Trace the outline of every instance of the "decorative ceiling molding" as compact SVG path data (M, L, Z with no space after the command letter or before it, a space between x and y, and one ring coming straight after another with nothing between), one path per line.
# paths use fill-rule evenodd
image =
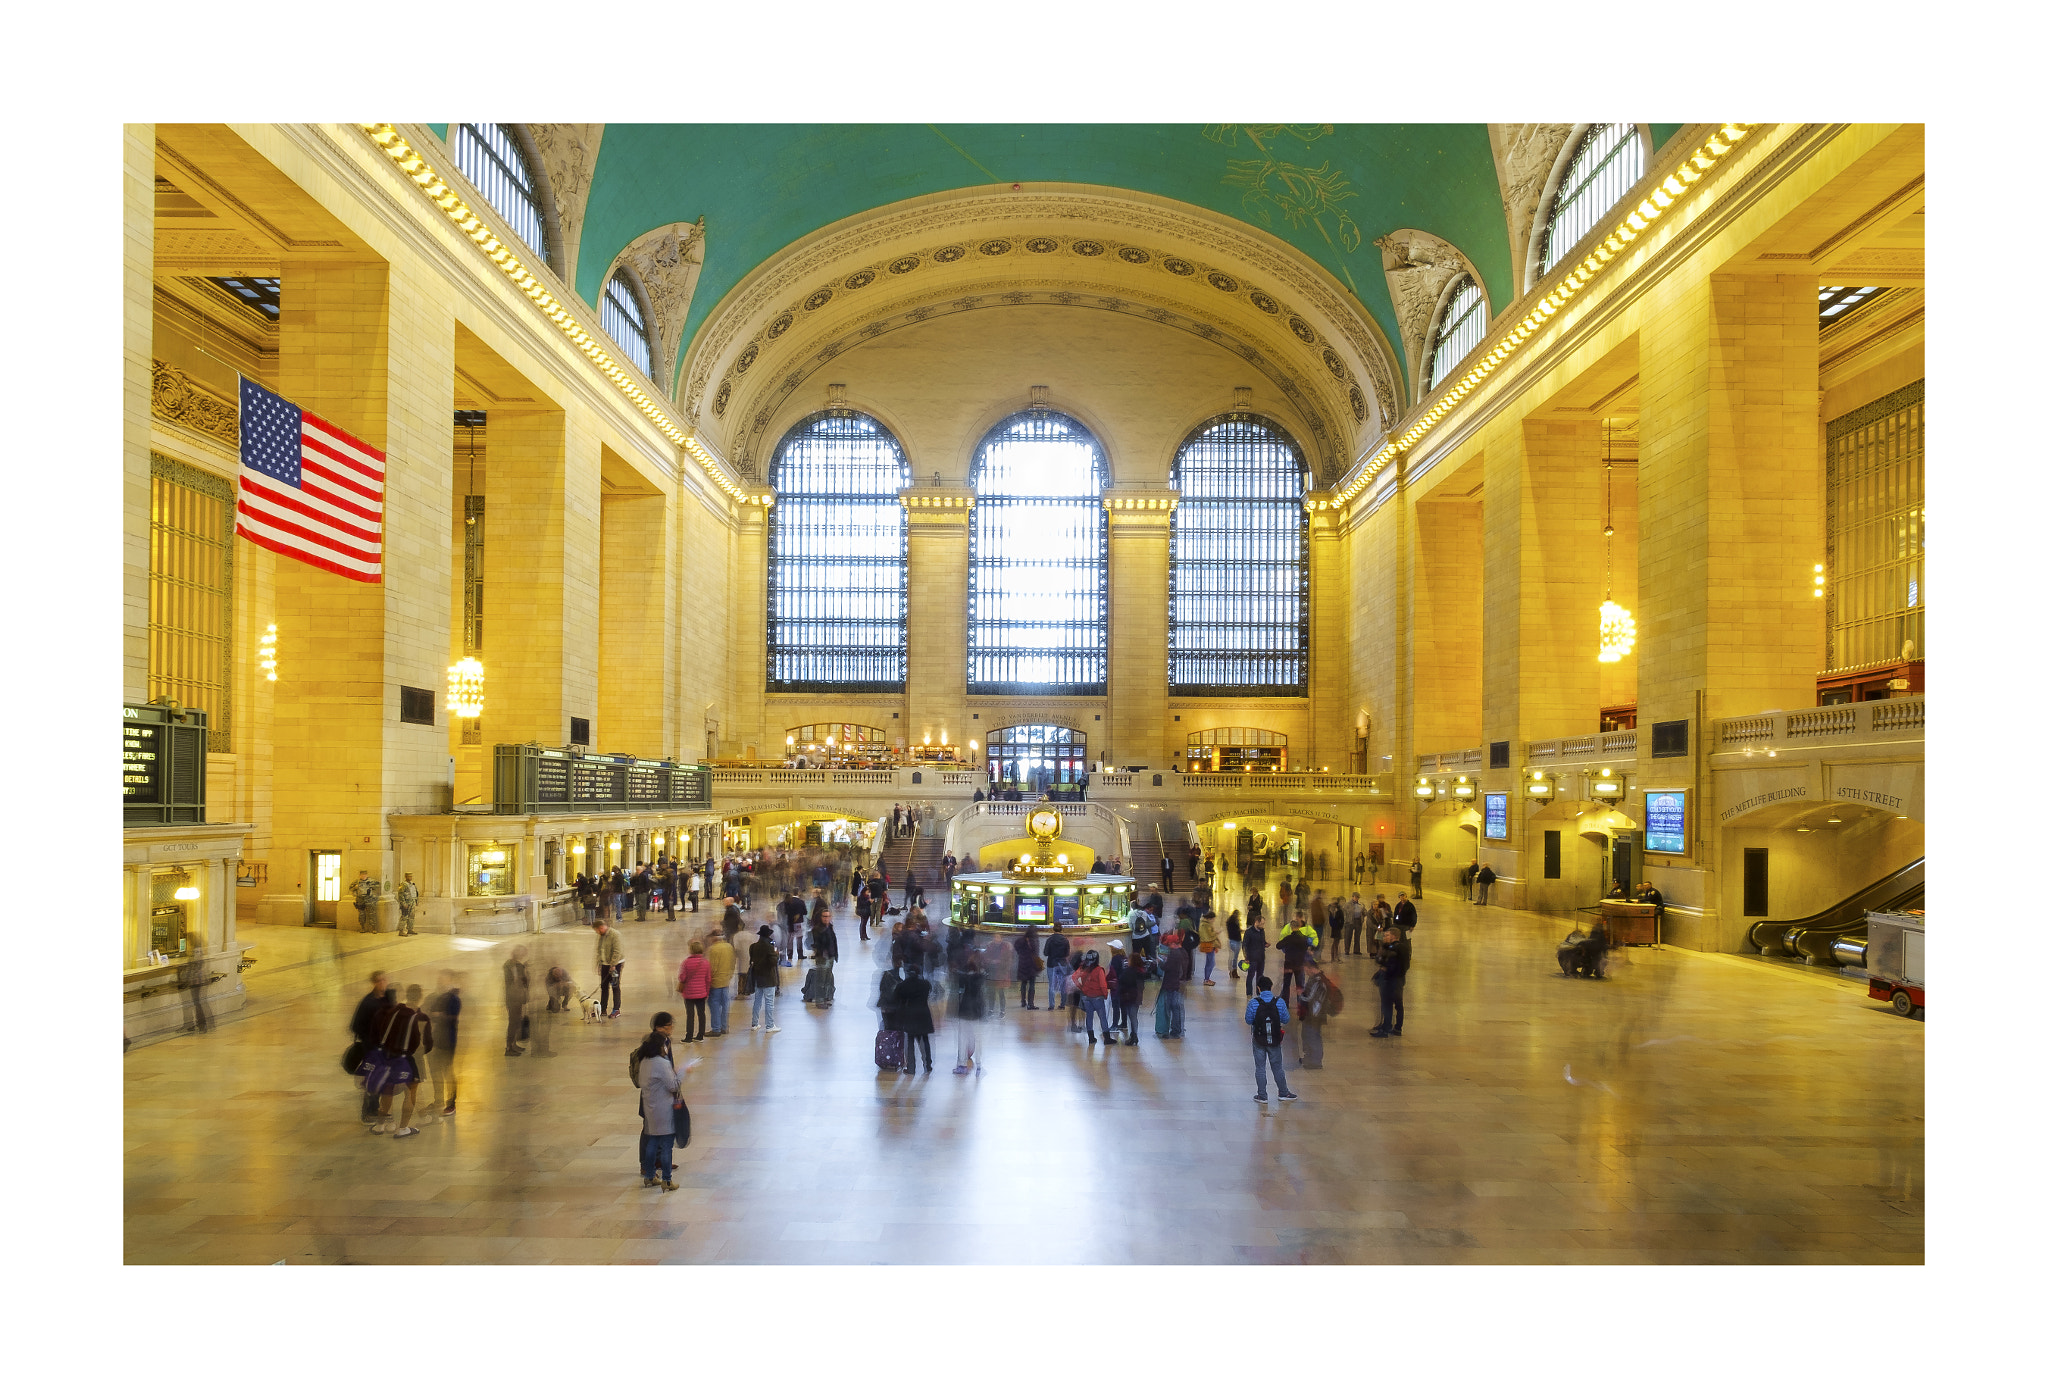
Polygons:
M1412 398L1419 398L1424 389L1429 353L1446 287L1461 275L1470 274L1484 296L1485 286L1468 257L1450 242L1427 232L1404 227L1374 240L1381 249L1383 268L1395 309L1401 343L1407 361Z
M714 309L687 349L680 405L692 423L705 414L714 385L732 379L747 346L760 347L788 330L769 331L779 318L813 314L868 285L924 268L1011 255L1032 259L1034 243L1051 242L1041 254L1075 263L1116 264L1120 275L1159 278L1159 285L1199 279L1219 295L1207 319L1299 318L1308 332L1302 351L1326 351L1357 400L1330 414L1349 419L1339 451L1348 453L1359 439L1378 438L1397 412L1401 396L1391 346L1377 325L1327 273L1275 238L1163 199L1106 190L1041 186L1028 192L940 194L837 224L761 265ZM1126 243L1078 231L1076 225L1142 232L1152 244ZM1201 247L1226 262L1218 267L1161 244ZM1273 291L1246 282L1248 268L1276 287Z
M1488 124L1488 131L1496 165L1511 256L1512 284L1519 287L1528 283L1527 264L1533 230L1542 198L1560 154L1576 127L1573 123L1535 123L1527 124Z
M629 266L646 296L653 319L656 357L650 376L673 396L676 360L691 301L701 269L703 252L703 224L701 219L696 223L675 223L646 232L627 246L607 273L606 280L622 264Z
M604 124L527 123L525 129L543 166L553 194L559 240L560 273L564 283L573 285L581 232Z
M979 310L1029 306L1083 308L1127 314L1200 337L1240 357L1273 382L1305 422L1309 438L1302 441L1319 476L1337 477L1349 462L1345 446L1354 431L1334 418L1335 411L1353 408L1342 400L1347 395L1364 405L1359 385L1347 376L1338 382L1333 368L1323 368L1329 379L1304 381L1289 369L1298 355L1277 339L1218 327L1198 308L1164 294L1134 293L1125 284L1080 282L1044 267L1040 273L946 286L926 293L876 301L862 322L831 324L806 337L792 338L772 368L753 362L755 389L741 393L750 373L744 365L722 382L713 400L713 416L732 420L725 433L735 466L752 471L773 445L763 434L798 389L842 353L892 332L948 315ZM748 364L752 342L736 361Z

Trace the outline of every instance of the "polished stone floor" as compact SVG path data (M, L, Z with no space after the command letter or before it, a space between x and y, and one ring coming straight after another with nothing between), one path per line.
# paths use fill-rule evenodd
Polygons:
M934 1037L935 1075L879 1076L872 1064L874 964L849 938L833 1010L804 1009L791 970L777 1036L750 1033L737 1005L732 1036L686 1049L704 1060L685 1082L696 1130L670 1194L640 1187L635 1157L638 1121L625 1058L651 1011L676 1006L669 984L694 921L625 925L627 1023L557 1026L554 1059L503 1056L499 964L515 941L257 928L247 1010L210 1034L179 1037L125 1056L125 1257L132 1263L1917 1263L1923 1261L1923 1023L1898 1019L1847 980L1751 960L1642 949L1621 952L1609 981L1567 981L1554 967L1560 922L1433 897L1423 900L1403 1038L1374 1040L1366 971L1344 969L1349 1007L1328 1030L1325 1069L1291 1073L1300 1102L1255 1105L1241 992L1193 988L1186 1040L1092 1049L1064 1031L1064 1016L1015 1009L988 1025L984 1074L954 1077L950 1028ZM430 988L442 967L466 977L460 1115L401 1141L368 1134L338 1059L369 969ZM584 988L595 982L589 930L521 938L537 961L559 958Z

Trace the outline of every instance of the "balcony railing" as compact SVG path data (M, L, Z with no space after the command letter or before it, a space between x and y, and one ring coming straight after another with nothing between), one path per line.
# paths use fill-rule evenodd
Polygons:
M911 768L871 769L714 768L710 773L713 790L764 787L864 787L923 792L935 787L954 787L969 791L986 785L984 773ZM912 776L921 774L922 780L913 782Z
M1743 752L1814 745L1825 741L1850 742L1865 739L1876 741L1906 740L1924 737L1926 696L1912 695L1906 697L1778 712L1718 720L1716 752Z

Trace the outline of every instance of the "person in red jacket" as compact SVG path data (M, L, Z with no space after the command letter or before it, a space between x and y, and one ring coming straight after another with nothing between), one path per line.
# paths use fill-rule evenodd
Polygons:
M1109 1031L1106 1001L1109 995L1109 981L1107 971L1100 966L1098 952L1091 950L1083 957L1082 966L1074 977L1073 983L1080 997L1087 1025L1088 1043L1096 1043L1095 1027L1098 1019L1102 1020L1102 1028L1105 1040Z
M706 1034L708 999L710 988L710 968L703 941L700 937L689 940L687 955L679 971L676 990L684 999L686 1018L686 1032L683 1040L687 1043L701 1040Z

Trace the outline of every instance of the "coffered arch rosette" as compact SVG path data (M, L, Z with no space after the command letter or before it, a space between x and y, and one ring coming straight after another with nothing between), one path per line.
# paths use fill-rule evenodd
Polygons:
M1312 467L1325 484L1339 477L1364 445L1379 438L1400 408L1393 353L1384 334L1329 275L1272 236L1185 205L1123 190L1040 184L999 195L976 189L899 204L833 225L766 262L725 297L699 330L683 365L680 399L692 427L746 475L758 481L774 442L768 430L794 393L823 382L833 360L854 347L939 316L1035 305L1129 314L1200 337L1238 356L1276 388L1298 416Z

